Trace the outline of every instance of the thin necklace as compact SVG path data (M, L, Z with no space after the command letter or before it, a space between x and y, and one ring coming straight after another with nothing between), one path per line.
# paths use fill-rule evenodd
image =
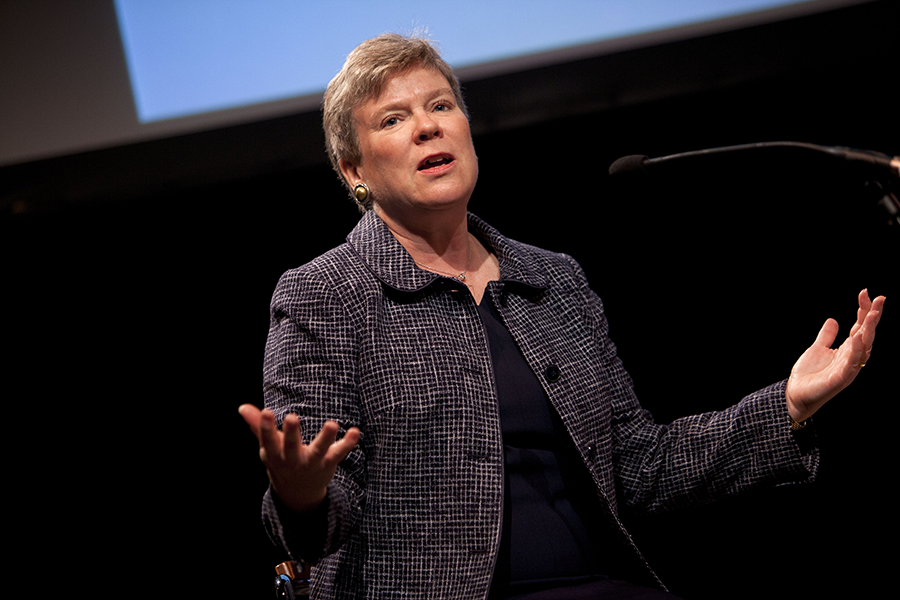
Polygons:
M449 276L464 282L466 278L466 273L470 265L472 254L472 248L471 239L468 237L468 259L464 270L457 275L429 266L414 260L414 263L426 269Z

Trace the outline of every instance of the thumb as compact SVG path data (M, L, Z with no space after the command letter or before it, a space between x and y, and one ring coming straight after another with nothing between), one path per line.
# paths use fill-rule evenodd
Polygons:
M830 317L823 325L817 335L814 345L818 346L822 346L826 348L831 348L837 336L839 329L837 321Z

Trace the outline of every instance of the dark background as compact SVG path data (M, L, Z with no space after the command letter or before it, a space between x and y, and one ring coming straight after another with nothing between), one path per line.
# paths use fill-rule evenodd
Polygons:
M269 297L280 274L340 243L359 217L325 160L318 114L299 114L188 135L0 168L0 274L3 284L5 448L13 575L51 593L83 591L102 597L186 596L269 597L274 564L282 560L262 533L258 512L266 482L253 439L235 410L243 402L261 403L261 368ZM605 174L612 161L627 154L660 156L688 150L772 140L796 140L900 154L896 108L897 2L875 2L814 16L648 47L487 79L464 80L482 175L469 207L508 236L575 256L605 302L614 338L641 398L659 421L728 406L754 390L784 378L827 317L837 317L844 337L855 316L855 297L860 288L898 298L898 238L859 177L827 162L786 155L686 166L678 175L651 182L615 182ZM876 595L889 585L897 522L892 504L899 331L889 303L871 363L853 387L816 416L822 459L818 483L784 487L670 515L628 519L648 559L672 590L687 598Z

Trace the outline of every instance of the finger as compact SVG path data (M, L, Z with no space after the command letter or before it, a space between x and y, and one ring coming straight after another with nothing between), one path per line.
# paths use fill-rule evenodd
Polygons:
M822 346L830 349L835 340L839 329L838 324L834 319L828 318L818 333L814 345L818 346Z
M320 458L324 458L329 449L334 442L340 426L334 421L326 421L322 428L309 445L308 448L312 453Z
M260 431L259 433L260 410L255 406L251 404L244 404L239 407L238 412L245 421L252 432L259 439Z
M344 460L353 450L358 444L360 437L360 433L359 429L355 427L351 427L341 439L332 444L328 451L327 459L337 464Z
M857 324L860 328L869 326L872 330L879 323L885 300L885 296L879 296L865 306L865 312L863 312L864 308L860 306Z
M868 314L867 313L867 318L873 318L871 313L876 313L874 320L875 326L880 320L881 316L883 313L883 309L886 299L884 296L878 296L873 302Z
M872 303L868 295L867 289L863 289L858 296L858 302L857 319L853 327L851 328L850 335L853 335L864 325L866 318L872 307Z
M860 308L867 312L871 306L872 303L869 297L867 289L862 289L858 296L858 301Z
M863 339L863 335L853 335L848 337L842 345L845 352L849 357L850 362L859 362L863 359L866 348Z
M865 350L865 355L863 358L863 363L867 360L871 352L874 342L877 326L881 317L881 311L873 308L867 315L863 326L855 337L861 338L861 343Z
M278 431L275 422L275 417L272 411L266 409L260 412L260 457L263 462L267 464L271 461L279 461L282 455L282 433Z
M299 458L300 447L302 444L302 437L301 426L299 416L293 413L289 413L285 417L282 424L282 431L284 439L283 444L283 454L286 460L290 462L294 462Z

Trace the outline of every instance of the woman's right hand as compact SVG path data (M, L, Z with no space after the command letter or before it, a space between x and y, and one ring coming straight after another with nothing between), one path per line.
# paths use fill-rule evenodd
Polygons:
M314 439L307 445L302 443L299 417L295 414L286 415L280 432L276 426L274 413L267 409L261 411L253 405L246 404L239 406L239 412L259 441L259 456L266 468L273 490L285 506L296 512L305 512L317 508L325 498L328 484L334 476L338 464L346 458L359 442L360 430L354 427L350 428L340 440L334 441L340 427L335 421L327 421Z

